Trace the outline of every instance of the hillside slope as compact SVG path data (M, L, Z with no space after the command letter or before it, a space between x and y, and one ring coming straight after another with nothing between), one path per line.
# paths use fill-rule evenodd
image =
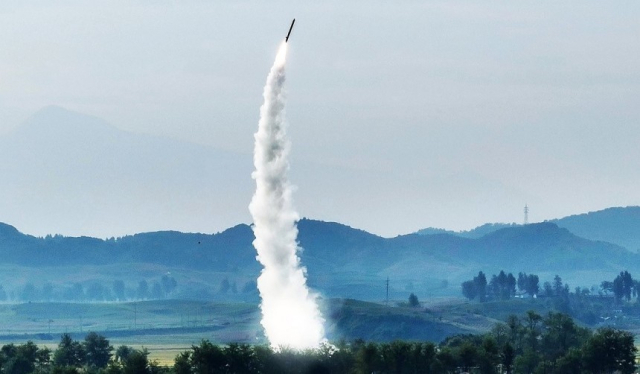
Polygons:
M560 227L565 228L579 236L592 240L604 241L616 244L636 252L640 252L640 206L631 206L627 207L615 207L593 212L565 217L560 219L551 220Z
M302 264L307 268L310 285L327 296L382 300L384 296L384 283L387 277L391 278L392 297L405 299L411 291L426 294L459 294L459 283L482 270L490 274L498 271L539 273L542 281L549 280L557 273L573 285L588 286L613 277L621 270L640 271L640 256L614 244L583 239L551 222L504 228L477 239L463 238L449 234L425 235L412 234L386 239L341 224L303 219L298 223ZM256 278L260 270L252 244L253 232L248 225L238 225L216 234L183 233L172 231L146 233L106 240L84 237L77 238L60 236L37 238L22 234L10 226L3 224L0 228L0 266L22 268L19 279L25 280L30 272L40 274L38 282L61 279L59 275L71 269L94 269L77 281L89 283L97 279L113 278L114 269L130 269L129 279L168 272L180 275L180 284L198 284L201 289L217 289L222 280L228 279L240 286ZM17 277L11 273L5 273L3 283Z

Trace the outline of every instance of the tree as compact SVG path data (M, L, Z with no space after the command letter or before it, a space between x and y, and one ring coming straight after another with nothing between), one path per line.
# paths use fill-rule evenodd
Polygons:
M16 346L11 355L3 366L3 373L12 374L28 374L34 372L36 360L38 355L38 347L32 342L30 341L23 345Z
M83 345L86 363L89 367L102 368L106 367L112 355L113 348L105 337L91 331L85 338Z
M509 336L509 341L513 344L515 344L515 348L521 349L522 332L523 328L520 320L517 315L512 314L507 317L506 324L508 328Z
M468 372L471 367L475 366L478 354L478 351L475 345L467 341L462 344L458 350L458 354L461 366L467 370Z
M125 345L121 345L116 349L115 354L115 360L118 362L123 363L135 349L131 347Z
M164 298L164 293L162 287L159 282L158 283L157 281L153 283L151 294L152 299L160 299Z
M161 277L161 280L162 286L165 296L169 296L176 288L177 286L177 281L172 277L167 276L166 274Z
M583 349L584 362L589 371L593 373L614 372L619 372L625 374L630 374L635 372L635 355L637 350L634 344L634 340L633 335L627 332L610 328L604 328L597 331L586 343Z
M70 335L65 333L61 336L61 340L54 354L54 365L61 366L80 367L84 362L84 353L83 346L78 342L73 340Z
M612 284L612 290L617 301L624 299L628 301L630 300L635 283L630 274L626 271L619 274L614 280Z
M512 345L508 343L506 343L503 349L501 357L502 359L502 363L507 374L511 374L515 357L515 352Z
M85 296L84 293L84 289L81 283L74 283L71 287L66 289L63 294L64 299L68 300L79 301L84 300Z
M473 280L469 280L471 281L466 281L462 283L462 292L465 297L470 300L471 300L475 299L477 295L477 291L476 286Z
M509 338L509 328L503 323L496 323L492 329L491 330L491 334L492 336L496 341L499 346L503 346L508 342Z
M500 361L500 357L498 347L496 341L490 336L488 336L483 340L481 348L479 351L478 362L481 374L495 374L495 368Z
M609 292L613 292L613 282L607 281L602 281L600 286L601 290L605 295L611 293Z
M125 299L125 286L124 281L120 280L115 280L113 284L113 291L115 296L117 300L122 301L126 300Z
M250 345L244 344L231 343L222 350L227 359L227 368L228 372L237 373L252 373L256 372L256 366L255 357Z
M173 369L175 374L191 374L191 368L190 359L191 357L190 352L186 351L181 353L175 358L174 363Z
M489 285L489 288L494 297L504 300L511 298L515 293L516 281L515 277L510 273L507 275L502 269L499 274L493 276Z
M537 348L539 335L540 333L539 328L539 324L542 320L542 316L541 316L534 311L528 310L526 314L524 321L527 330L526 333L528 346L535 351Z
M363 344L356 351L355 364L355 368L357 373L372 373L376 371L379 367L380 363L380 356L379 352L378 345L374 343Z
M527 274L522 272L519 272L518 274L517 285L519 291L524 292L522 291L526 292Z
M561 296L563 292L564 288L564 286L561 278L559 275L555 275L553 283L553 291L555 296Z
M228 293L231 288L231 285L228 279L226 278L224 278L221 282L219 290L219 293L224 294Z
M540 357L537 353L530 349L526 349L522 354L517 356L514 361L515 373L533 373L535 369L540 363Z
M143 280L139 282L137 290L137 298L140 299L144 299L148 298L149 291L149 287L147 281Z
M584 372L583 367L583 360L582 353L580 349L574 347L570 349L565 355L559 358L556 362L556 370L558 373L569 374L581 374Z
M145 349L141 350L133 350L128 356L126 360L124 360L123 369L123 374L145 374L150 373L150 368L148 358L148 351Z
M507 274L507 280L506 284L507 290L507 298L511 298L511 297L515 296L516 290L516 280L512 273Z
M478 274L478 276L474 277L473 281L476 289L476 291L480 301L483 302L486 300L486 294L487 282L485 274L481 271Z
M43 286L42 291L42 300L49 301L53 298L53 286L50 282L46 282Z
M21 296L23 301L35 301L37 298L37 291L35 287L32 283L27 283L24 288Z
M411 293L408 300L409 304L409 306L414 307L419 307L420 305L418 298L414 293Z
M544 354L550 361L554 361L565 354L571 347L579 347L586 339L589 333L587 329L582 328L576 325L572 318L565 314L550 312L544 320L545 333L542 337L542 345Z
M201 345L192 347L191 362L192 369L197 373L213 373L224 370L226 363L227 363L223 352L221 348L207 340L202 340Z
M86 291L86 297L90 300L96 300L96 301L105 299L105 290L103 285L97 282L92 282L88 287Z
M396 373L409 372L410 355L409 354L411 350L409 343L399 341L395 341L389 344L385 344L381 345L380 354L381 352L381 364L383 372Z
M529 295L534 296L538 294L539 292L539 278L538 276L534 274L530 274L527 279L526 287L525 290Z

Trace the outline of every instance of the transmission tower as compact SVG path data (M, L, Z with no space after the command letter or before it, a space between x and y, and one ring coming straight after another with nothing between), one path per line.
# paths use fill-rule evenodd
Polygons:
M528 216L529 210L528 206L525 203L524 212L524 225L527 225L529 222Z

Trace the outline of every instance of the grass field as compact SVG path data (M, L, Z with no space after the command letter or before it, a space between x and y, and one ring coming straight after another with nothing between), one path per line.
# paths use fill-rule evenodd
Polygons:
M265 343L259 324L259 314L257 304L226 304L207 302L175 300L163 300L131 303L40 303L8 304L0 305L0 344L14 343L19 344L30 340L39 345L56 348L62 333L69 333L75 340L82 340L88 332L93 331L107 337L113 346L128 345L137 348L145 348L149 350L151 359L156 360L161 364L172 364L176 355L205 339L220 343L232 342L255 343Z
M0 345L11 343L20 344L29 341L55 349L62 333L69 333L75 340L83 340L89 331L96 332L108 338L113 346L127 345L137 348L146 348L150 353L150 358L162 365L172 365L176 355L198 344L204 339L220 344L234 342L252 344L267 344L259 323L260 315L258 305L249 303L222 303L184 300L159 300L130 303L42 303L0 304ZM396 339L439 342L448 336L461 333L483 333L489 331L496 323L504 321L510 313L521 316L529 310L534 310L544 316L549 310L548 303L529 299L520 299L480 303L450 297L426 299L420 308L412 308L393 302L389 305L346 299L322 300L322 307L326 320L328 338L333 341L341 339L351 340L361 338L371 341L388 341Z

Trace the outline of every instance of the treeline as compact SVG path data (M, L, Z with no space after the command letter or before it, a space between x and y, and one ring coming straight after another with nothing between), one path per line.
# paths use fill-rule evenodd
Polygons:
M493 275L488 283L485 274L481 271L471 280L462 283L462 292L464 296L470 300L476 299L482 302L489 300L508 300L516 295L516 284L520 291L534 297L539 293L539 277L534 274L519 273L517 281L511 272L507 274L501 270L498 275Z
M634 279L628 271L623 271L612 281L604 281L601 283L601 287L604 291L613 293L615 300L619 302L624 300L629 301L633 298L638 298L640 301L640 281Z
M538 298L540 302L555 310L568 314L586 324L593 325L599 322L606 322L617 318L618 310L634 313L640 312L640 304L630 302L634 300L640 300L640 281L634 279L628 271L621 271L612 281L602 281L599 286L585 287L576 287L572 290L569 284L565 283L559 275L555 275L552 281L546 281L540 287L538 275L533 274L519 273L516 283L518 292L513 285L513 277L511 273L507 274L502 271L497 275L492 276L491 281L487 283L485 274L481 271L473 279L462 283L462 294L469 299L484 302L494 300L505 300L515 296L534 298Z
M158 279L148 281L143 279L135 285L129 286L122 280L114 280L109 286L99 282L92 282L87 284L77 283L63 287L56 287L50 282L44 283L40 288L31 283L27 283L17 292L9 294L0 285L0 301L50 301L54 300L65 301L117 301L163 299L169 298L175 294L178 285L176 280L168 275L164 275Z
M212 299L216 297L226 297L248 299L256 298L258 293L256 281L251 279L240 285L234 280L223 278L218 285L188 284L179 288L176 279L167 275L151 280L143 279L136 283L126 283L122 280L115 280L111 282L105 282L95 281L62 285L55 285L48 281L37 287L32 281L8 290L0 284L0 302L47 302L51 301L74 302L103 302L124 301L157 300L175 298L189 298Z
M327 344L316 350L296 351L288 349L275 350L261 345L231 344L220 346L205 340L177 356L172 367L161 367L149 359L147 351L120 345L115 351L107 339L95 333L89 333L83 341L75 341L65 333L56 349L40 348L30 342L23 345L5 345L0 350L0 372L11 374L44 373L69 373L149 374L162 373L189 374L213 373L276 374L330 373L334 374L395 373L426 373L437 374L466 372L479 373L543 373L554 374L577 373L634 373L636 348L631 334L620 330L606 328L595 331L580 327L566 314L551 313L543 317L530 310L524 317L510 316L505 323L496 324L489 333L481 335L459 335L448 338L439 344L420 342L369 343L359 340L350 343L340 342L335 346Z
M138 350L128 346L119 346L114 353L114 348L106 338L94 332L90 332L83 341L74 341L69 334L63 334L60 342L55 350L44 347L39 347L32 342L21 345L7 344L0 349L0 372L8 374L22 374L37 373L48 374L106 373L115 374L147 374L169 372L169 370L160 368L155 362L151 362L148 358L148 350Z
M506 300L516 295L516 284L521 294L533 297L541 296L548 297L568 297L571 293L570 286L563 283L560 275L555 275L553 281L544 283L541 291L538 276L534 274L519 273L517 281L512 273L506 274L503 270L497 275L493 275L489 283L485 274L481 271L471 280L461 283L462 294L470 300L477 300L482 302L497 299ZM611 281L602 281L599 287L584 288L576 287L574 294L583 296L594 295L604 296L612 294L617 302L625 300L630 302L632 298L640 299L640 281L634 279L627 270L621 272Z
M285 349L276 352L264 346L236 345L218 346L206 341L181 354L176 358L173 370L176 374L205 373L259 373L272 374L333 373L337 374L392 373L430 373L434 374L467 372L483 374L506 373L546 373L550 374L615 372L627 374L635 371L635 349L633 337L630 333L610 328L593 331L577 326L569 316L559 313L550 313L544 317L531 311L522 317L510 316L506 322L495 325L490 332L482 335L460 335L451 337L438 344L427 342L415 342L369 343L359 340L347 344L343 342L333 346L327 345L317 350L298 352Z

